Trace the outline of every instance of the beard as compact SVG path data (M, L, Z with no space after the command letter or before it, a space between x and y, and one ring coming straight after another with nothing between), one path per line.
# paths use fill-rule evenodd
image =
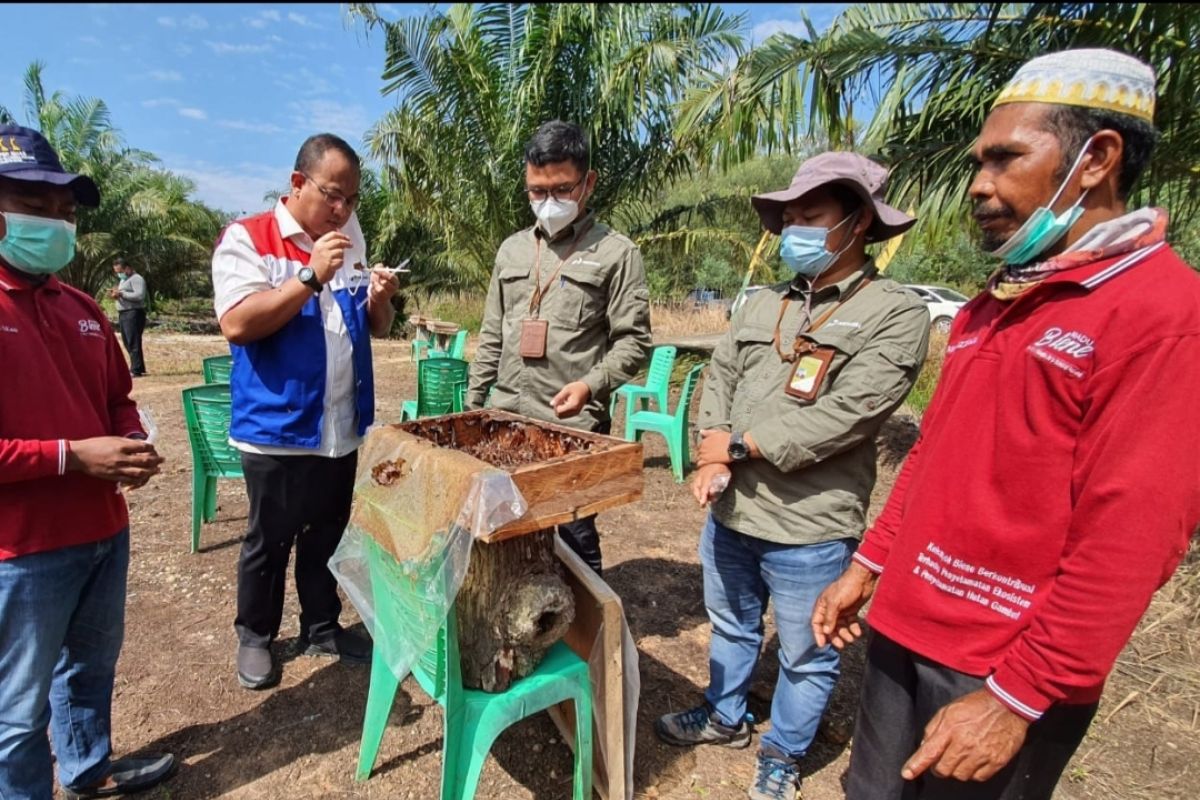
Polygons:
M1014 218L1015 214L1010 207L1002 206L989 208L978 204L973 210L972 215L977 224L998 220ZM1010 238L1011 234L1006 234L994 229L987 229L980 227L980 248L986 252L991 252L1000 247Z

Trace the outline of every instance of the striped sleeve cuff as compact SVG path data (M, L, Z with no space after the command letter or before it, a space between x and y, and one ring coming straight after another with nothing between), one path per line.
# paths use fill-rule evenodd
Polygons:
M854 560L875 574L881 574L884 570L889 551L889 547L881 546L878 542L878 536L873 535L873 530L868 530L864 535L863 539L853 556Z
M856 552L851 558L867 569L876 574L881 574L883 570L883 566L872 561L860 553Z
M66 439L59 439L57 442L57 475L62 476L66 474L70 449Z
M992 695L1011 711L1031 722L1038 721L1049 706L1045 699L1036 695L1032 688L1010 674L1002 677L1003 685L996 679L997 672L986 679L986 686Z

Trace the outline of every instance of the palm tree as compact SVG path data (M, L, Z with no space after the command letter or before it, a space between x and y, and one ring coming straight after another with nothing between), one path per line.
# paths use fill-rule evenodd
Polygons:
M369 133L369 151L383 166L382 183L389 189L391 223L395 230L423 228L431 250L413 253L415 270L443 287L478 288L486 285L497 248L504 238L533 221L523 188L523 144L541 123L556 118L577 122L590 134L593 164L602 175L591 205L606 216L621 203L650 198L658 189L691 170L691 158L674 142L675 106L698 75L711 75L721 60L741 48L737 29L743 21L707 4L456 4L447 11L398 22L383 21L370 5L350 8L371 29L382 29L387 43L383 93L398 97L398 103Z
M1192 225L1200 208L1200 119L1194 104L1200 85L1200 19L1178 4L1088 3L956 4L860 4L847 9L822 36L811 29L805 38L779 33L745 56L727 73L698 86L685 102L678 133L683 140L722 163L734 163L765 147L791 148L816 123L826 127L835 141L845 136L852 123L852 102L873 99L877 105L871 122L862 133L858 148L894 166L890 192L900 208L916 204L921 221L916 239L940 238L963 226L967 188L972 172L966 156L998 92L1021 64L1038 54L1076 47L1107 47L1133 54L1155 67L1159 79L1156 123L1163 137L1133 202L1162 205L1172 210L1174 231Z

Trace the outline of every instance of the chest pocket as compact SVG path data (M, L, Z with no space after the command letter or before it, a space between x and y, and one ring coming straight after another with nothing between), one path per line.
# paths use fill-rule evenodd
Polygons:
M608 274L604 267L577 263L569 263L563 267L556 285L552 287L547 297L548 319L570 328L585 328L604 318L607 313L607 296L605 285Z
M532 290L530 269L528 266L510 265L502 268L498 277L500 284L506 322L511 323L524 319L528 316L529 303Z
M761 367L766 363L773 365L780 363L780 359L773 346L773 329L762 326L752 325L745 325L734 332L734 336L737 346L738 356L742 375L746 375Z

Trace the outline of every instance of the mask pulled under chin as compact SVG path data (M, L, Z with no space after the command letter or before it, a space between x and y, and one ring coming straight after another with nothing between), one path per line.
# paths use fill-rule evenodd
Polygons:
M538 202L531 202L531 208L537 219L537 223L547 235L551 237L555 236L573 222L579 211L578 203L572 200L560 201L548 196L548 199Z
M76 225L67 221L11 212L0 212L6 223L6 234L0 241L0 259L14 268L33 275L49 275L59 272L73 260L75 253Z

